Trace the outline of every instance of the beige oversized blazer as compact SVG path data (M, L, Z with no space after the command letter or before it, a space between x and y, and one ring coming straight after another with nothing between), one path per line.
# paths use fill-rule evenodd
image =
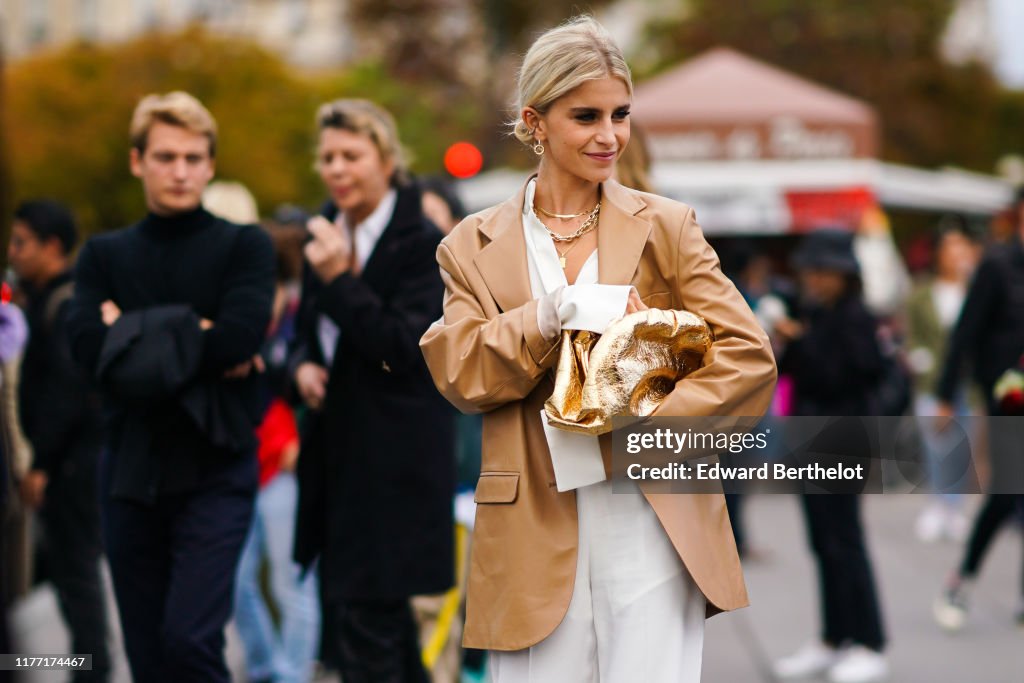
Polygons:
M469 579L464 643L465 647L513 651L531 646L546 638L562 621L573 593L578 535L575 491L558 493L539 414L553 387L551 368L556 364L558 339L545 341L537 326L537 304L531 292L521 215L526 186L514 198L465 219L438 247L437 257L446 287L443 317L421 338L421 347L438 389L463 412L484 412L482 470L476 493L477 508ZM688 416L761 415L769 404L777 371L767 338L735 286L722 274L717 256L706 242L689 206L609 182L604 183L598 233L600 283L634 286L648 307L689 310L705 317L716 338L703 367L679 382L655 414ZM748 597L722 494L691 495L644 492L681 559L708 601L708 615L748 605ZM607 470L610 466L610 434L600 439Z

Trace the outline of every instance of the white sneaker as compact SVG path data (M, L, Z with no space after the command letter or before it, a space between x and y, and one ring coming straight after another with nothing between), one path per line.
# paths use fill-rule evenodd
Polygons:
M792 679L805 678L822 674L839 661L840 653L838 649L830 647L819 641L813 641L802 646L796 653L778 660L773 664L773 671L776 678L781 679Z
M828 670L828 680L832 683L875 683L886 680L889 675L889 668L887 660L883 654L860 645L853 645L843 650L838 662Z
M966 623L968 599L972 582L968 579L958 579L954 578L943 592L935 601L933 605L933 616L936 622L945 630L952 633L960 631Z
M946 523L946 512L944 506L939 503L931 503L921 512L916 521L915 526L915 533L919 541L926 543L933 543L939 541L942 537L945 531Z

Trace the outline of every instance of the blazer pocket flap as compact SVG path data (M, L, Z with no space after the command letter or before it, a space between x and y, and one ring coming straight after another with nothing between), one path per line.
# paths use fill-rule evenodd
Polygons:
M476 488L474 500L479 504L505 504L512 503L517 499L519 472L482 472Z

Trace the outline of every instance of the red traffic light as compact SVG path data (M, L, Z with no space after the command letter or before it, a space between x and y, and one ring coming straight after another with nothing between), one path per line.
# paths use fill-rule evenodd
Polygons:
M451 145L447 150L444 157L444 165L449 174L457 178L468 178L473 176L481 170L483 163L483 157L478 148L469 142L458 142Z

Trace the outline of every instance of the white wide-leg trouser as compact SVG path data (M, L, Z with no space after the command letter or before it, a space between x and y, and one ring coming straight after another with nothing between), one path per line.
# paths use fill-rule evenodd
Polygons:
M491 652L489 666L492 683L699 683L701 668L706 600L687 572L655 514L638 489L633 493L612 493L612 484L606 481L576 490L579 526L579 548L574 590L565 618L550 636L531 648L512 652Z

